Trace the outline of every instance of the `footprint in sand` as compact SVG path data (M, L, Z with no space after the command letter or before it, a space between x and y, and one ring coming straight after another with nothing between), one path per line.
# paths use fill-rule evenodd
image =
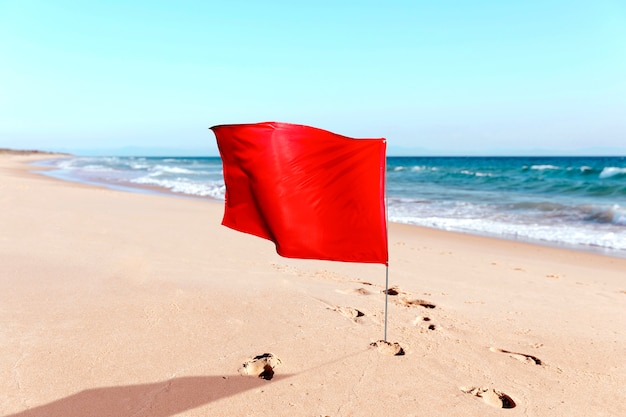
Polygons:
M540 359L534 356L526 354L514 352L498 348L490 347L490 352L501 353L505 353L509 355L509 356L522 362L527 363L538 365L542 365L544 363Z
M353 293L360 295L368 295L372 294L372 292L366 289L361 287L362 288L357 288L353 290Z
M428 322L432 320L428 317L424 316L419 316L415 318L413 322L413 325L417 325L422 322Z
M411 307L415 306L419 306L430 309L433 309L437 306L427 301L419 299L414 299L404 298L404 297L399 299L397 303L404 306Z
M424 316L417 316L413 321L413 325L416 326L420 323L425 322L429 322L432 320L428 317ZM436 330L436 326L433 324L429 324L427 328L429 329L427 330Z
M499 391L490 388L472 387L461 387L461 391L474 396L480 398L487 404L493 407L500 408L514 408L516 405L512 398L505 394Z
M274 368L281 363L280 359L271 353L264 353L253 358L243 363L242 367L238 370L241 375L247 375L256 376L262 379L271 380L274 375Z
M361 317L365 315L364 313L357 309L356 308L348 307L337 306L337 307L332 308L332 310L338 312L345 317L354 320L359 317Z
M371 347L376 347L379 352L387 355L396 356L401 356L405 354L404 349L396 342L388 342L383 340L379 340L370 344Z
M383 295L385 293L391 296L396 296L401 295L395 302L400 305L407 306L407 307L420 306L426 308L432 309L436 307L436 305L430 302L420 299L412 299L408 297L409 293L402 291L397 287L393 287L382 291Z
M400 294L400 292L397 287L392 287L385 290L383 290L382 293L393 296L396 296Z

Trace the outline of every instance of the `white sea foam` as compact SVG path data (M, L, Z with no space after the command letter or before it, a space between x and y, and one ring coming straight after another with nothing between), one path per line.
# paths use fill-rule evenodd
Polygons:
M110 167L99 165L86 165L81 167L81 170L87 171L100 172L111 172L116 170Z
M81 164L78 163L76 159L69 159L65 160L60 160L56 165L59 169L66 170L74 170L79 169L83 171L100 172L110 172L116 170L110 166L98 163L85 163L87 162L91 162L91 160L81 161ZM100 162L95 160L92 162Z
M440 229L508 238L584 247L595 247L609 250L626 251L626 234L624 230L626 223L626 209L619 205L569 205L558 202L521 201L509 206L514 210L503 210L502 206L464 201L428 200L390 199L388 203L389 221L418 225Z
M612 209L613 214L612 219L612 223L619 225L626 225L626 208L623 208L618 205L614 205Z
M431 216L422 218L390 215L389 221L425 226L445 230L480 234L525 240L539 241L576 246L587 246L622 251L626 251L626 236L622 233L617 233L602 227L591 227L574 229L557 225L520 224L499 221L495 219L473 218L451 218Z
M612 177L620 175L626 175L626 168L618 167L605 167L601 172L599 175L599 178L603 179Z
M489 177L493 176L492 174L488 173L479 172L475 172L468 170L462 170L461 173L466 175L470 175L478 177Z
M150 168L150 165L144 162L132 162L131 161L130 166L133 169L142 170Z
M199 173L196 171L194 171L184 168L173 166L155 165L151 170L158 173L162 173L185 174L189 174L193 175Z
M437 167L421 166L412 166L410 169L411 172L413 172L430 171L435 172L441 170Z
M546 164L544 165L533 165L529 168L531 169L534 170L559 170L560 168L558 166Z
M173 192L193 196L206 196L218 199L224 199L225 193L225 186L223 181L212 181L194 182L184 178L172 179L158 179L148 176L144 176L130 181L131 183L143 185L153 185L167 189Z

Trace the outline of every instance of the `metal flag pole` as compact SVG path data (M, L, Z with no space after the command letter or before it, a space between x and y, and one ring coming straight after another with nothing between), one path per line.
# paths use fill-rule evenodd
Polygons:
M389 268L387 264L386 266L386 275L385 296L385 307L384 328L384 339L383 339L386 343L387 339L387 333L388 311L388 292L389 286L388 287Z
M385 306L384 329L384 336L383 341L387 342L387 334L388 312L389 281L389 260L387 255L386 271L385 286ZM385 223L387 244L388 246L388 226L387 187L387 179L386 156L385 154L384 163L384 168L383 172L384 178L384 189Z

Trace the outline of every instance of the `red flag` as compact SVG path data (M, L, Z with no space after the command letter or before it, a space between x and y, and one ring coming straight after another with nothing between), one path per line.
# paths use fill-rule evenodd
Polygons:
M272 122L263 123L212 126L222 160L226 192L225 210L222 224L230 228L271 240L275 243L277 252L283 257L388 264L388 250L384 195L386 139L353 139L309 126Z

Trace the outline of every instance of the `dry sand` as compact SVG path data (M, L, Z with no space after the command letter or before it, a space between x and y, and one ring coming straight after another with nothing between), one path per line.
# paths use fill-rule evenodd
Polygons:
M385 266L285 259L275 254L272 243L221 227L222 204L201 200L129 193L59 181L32 172L25 162L47 156L2 154L0 162L0 416L115 416L504 416L625 416L626 412L626 259L394 224L390 224L389 342L398 343L405 355L378 341L383 337Z

